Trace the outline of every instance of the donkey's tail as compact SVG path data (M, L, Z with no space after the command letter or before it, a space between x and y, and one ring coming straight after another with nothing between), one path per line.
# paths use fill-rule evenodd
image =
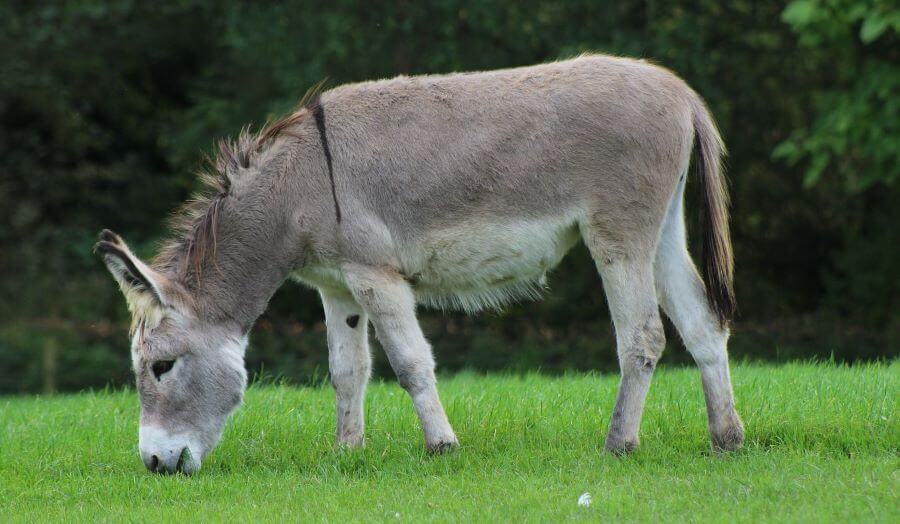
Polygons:
M695 136L695 154L703 198L700 215L700 226L703 234L701 248L702 271L709 303L723 325L727 324L732 318L736 309L736 304L733 286L733 254L729 228L729 198L727 185L723 171L722 160L725 153L724 144L713 120L705 104L700 97L694 94L691 99Z

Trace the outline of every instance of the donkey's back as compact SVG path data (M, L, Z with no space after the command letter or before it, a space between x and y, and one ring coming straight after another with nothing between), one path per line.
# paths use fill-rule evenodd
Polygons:
M556 214L564 206L604 190L620 192L622 182L635 172L664 171L672 187L686 161L693 137L692 109L698 99L691 89L671 72L642 61L589 54L575 59L528 67L476 73L407 77L348 85L322 94L322 104L328 108L328 136L335 151L336 171L344 192L376 195L380 213L415 214L408 220L396 219L404 231L447 221L456 223L474 213L501 216Z

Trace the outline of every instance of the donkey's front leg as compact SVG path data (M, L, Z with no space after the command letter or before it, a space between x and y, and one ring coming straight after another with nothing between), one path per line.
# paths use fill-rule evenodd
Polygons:
M434 370L435 365L430 346L424 337L415 315L415 302L412 290L407 282L398 274L391 270L353 264L343 268L345 278L355 298L371 318L378 337L397 376L401 386L410 394L421 423L427 450L434 452L441 452L457 446L458 441L444 411L438 395Z
M329 369L336 396L337 424L336 436L338 445L357 447L364 443L364 415L363 410L365 389L370 376L371 358L368 346L368 324L367 315L352 297L329 292L321 291L320 293L325 311L329 352Z

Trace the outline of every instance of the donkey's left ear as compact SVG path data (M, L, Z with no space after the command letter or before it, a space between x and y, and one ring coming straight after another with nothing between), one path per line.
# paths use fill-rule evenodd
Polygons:
M123 291L130 309L145 307L149 305L166 306L166 278L148 266L135 256L121 238L111 231L104 229L99 236L99 241L95 247L95 252L101 255L107 267Z

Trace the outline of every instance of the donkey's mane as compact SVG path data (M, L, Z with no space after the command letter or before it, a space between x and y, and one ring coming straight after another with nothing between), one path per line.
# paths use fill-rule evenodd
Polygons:
M252 132L249 125L244 127L235 139L218 140L215 157L205 156L204 163L197 175L203 187L175 212L170 221L170 228L173 233L172 238L163 245L153 262L155 268L180 277L182 284L189 286L199 281L203 264L209 254L215 252L218 217L225 199L229 196L233 177L237 176L241 169L245 169L277 138L283 135L301 138L291 130L318 107L324 81L309 89L292 112L276 120L267 122L258 132ZM193 273L194 283L187 277Z

